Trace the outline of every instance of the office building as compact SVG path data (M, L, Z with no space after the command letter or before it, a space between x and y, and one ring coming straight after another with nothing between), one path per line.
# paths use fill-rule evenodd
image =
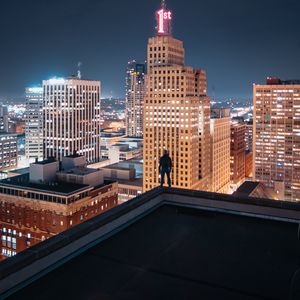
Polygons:
M84 155L89 163L100 161L100 82L95 80L84 80L78 77L72 77L70 78L54 78L43 81L44 105L43 121L44 123L44 158L54 157L60 161L63 157L72 154L75 150L79 155Z
M126 131L126 135L130 137L143 137L143 109L144 99L146 91L146 82L145 78L146 74L146 64L137 63L136 61L129 61L128 64L126 74L126 98L125 105Z
M27 160L36 160L34 159L43 160L43 87L31 87L26 89L26 109L25 132L25 152Z
M230 119L230 109L212 109L211 114L211 122L210 126L211 140L211 191L214 192L224 193L228 193L230 185Z
M208 188L209 176L209 161L203 159L209 157L210 146L202 147L202 143L209 140L209 99L206 95L206 74L204 70L190 67L184 65L184 51L183 42L173 37L171 31L172 12L167 10L164 1L161 8L156 14L158 23L156 36L150 38L148 42L147 67L147 91L144 103L144 180L143 186L145 191L152 189L160 184L159 161L164 149L168 150L173 162L173 170L171 174L172 186L180 188L199 189L204 187Z
M300 201L300 80L294 80L284 81L277 78L268 78L265 85L256 84L253 88L254 115L253 140L254 170L253 171L254 181L259 181L276 191L279 199L293 201Z
M245 121L246 128L245 133L245 139L246 147L246 151L252 152L253 150L253 119L248 120L250 121Z
M231 121L231 125L230 127L231 131L230 154L230 173L231 187L235 190L239 186L245 181L245 164L246 146L245 137L246 125L244 122L243 118L233 118Z
M18 164L18 156L17 141L18 137L16 134L4 133L0 133L0 171L6 171L14 169L16 169Z
M0 133L5 133L9 132L9 123L8 114L8 110L7 106L0 105Z
M117 195L118 191L117 183L113 181L104 180L103 171L86 167L86 162L85 157L76 154L63 158L60 169L60 163L54 159L50 159L36 162L31 164L29 172L0 181L0 207L2 207L0 214L0 222L2 241L0 259L12 256L75 225L90 219L117 205Z

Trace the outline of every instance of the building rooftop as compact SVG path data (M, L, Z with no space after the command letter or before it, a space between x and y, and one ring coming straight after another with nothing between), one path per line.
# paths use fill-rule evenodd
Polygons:
M136 177L132 179L115 179L118 183L120 185L126 185L130 186L141 187L142 189L143 185L143 178L141 177Z
M280 78L274 77L267 77L266 82L267 85L300 85L300 80L296 79L292 80L281 80Z
M236 198L229 195L183 190L158 188L140 196L39 244L5 261L0 264L1 296L10 299L53 299L57 297L68 299L248 299L300 299L299 244L298 230L300 218L300 204L259 199Z
M0 181L0 187L4 187L19 188L27 190L42 192L49 192L53 194L58 194L64 196L85 190L91 187L88 185L73 183L56 181L48 184L42 183L38 183L30 182L29 177L29 173L16 176L7 178Z
M76 168L69 169L65 171L61 171L57 173L60 174L72 174L82 176L98 172L100 171L97 169L82 167L74 167Z

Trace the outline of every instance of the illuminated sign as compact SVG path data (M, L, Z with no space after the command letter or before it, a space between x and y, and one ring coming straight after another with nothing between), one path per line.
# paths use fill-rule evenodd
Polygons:
M162 9L157 12L158 18L158 33L162 34L169 33L168 30L167 26L166 26L168 21L172 20L172 12L170 11L166 11L163 9Z

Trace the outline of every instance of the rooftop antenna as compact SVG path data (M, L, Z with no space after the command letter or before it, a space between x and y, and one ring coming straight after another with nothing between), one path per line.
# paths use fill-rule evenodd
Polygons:
M77 75L78 79L81 79L81 72L80 68L82 65L81 61L80 63L79 61L77 65L78 67Z

